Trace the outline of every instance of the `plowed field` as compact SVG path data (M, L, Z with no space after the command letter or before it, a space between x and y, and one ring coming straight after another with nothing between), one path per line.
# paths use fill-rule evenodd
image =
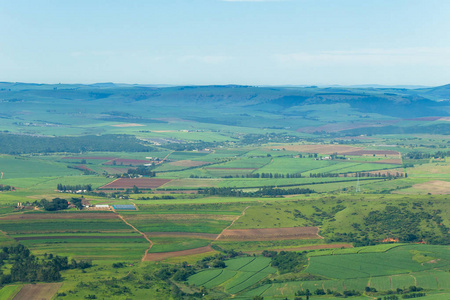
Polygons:
M318 235L319 229L318 227L293 227L289 228L276 228L254 229L246 229L224 230L218 240L226 240L249 241L275 240L288 239L317 239L322 238Z
M28 284L24 285L17 295L12 300L28 300L33 299L46 300L50 300L58 290L61 287L62 283L42 283L38 284Z

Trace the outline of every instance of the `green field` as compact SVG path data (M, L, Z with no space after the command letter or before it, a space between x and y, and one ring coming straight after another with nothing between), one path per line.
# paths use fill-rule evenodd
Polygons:
M250 287L276 271L275 269L269 266L270 262L270 258L260 257L242 257L226 261L226 267L223 269L219 269L202 271L188 278L188 283L209 288L219 287L222 288L227 292L231 294L236 294Z

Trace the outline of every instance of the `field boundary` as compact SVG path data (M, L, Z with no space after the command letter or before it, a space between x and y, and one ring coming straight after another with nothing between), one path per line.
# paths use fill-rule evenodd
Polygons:
M135 227L129 223L119 214L117 214L122 221L126 224L131 227L137 232L143 236L150 244L150 245L146 250L141 260L143 262L147 256L148 255L148 251L152 248L153 244L153 243L145 234L140 231Z

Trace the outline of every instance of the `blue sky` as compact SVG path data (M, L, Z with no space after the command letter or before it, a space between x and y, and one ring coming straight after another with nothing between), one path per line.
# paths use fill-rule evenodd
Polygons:
M48 1L0 0L0 81L13 81L51 83L79 83L112 82L156 84L210 84L295 85L309 84L324 85L333 84L442 85L450 82L450 0L252 0L174 0L148 1L136 0L120 1L80 0Z

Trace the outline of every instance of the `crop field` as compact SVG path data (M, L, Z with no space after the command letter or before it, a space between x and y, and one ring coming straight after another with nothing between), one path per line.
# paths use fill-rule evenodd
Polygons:
M270 258L260 257L244 257L226 261L226 268L218 270L210 270L202 271L188 278L188 283L209 288L220 286L224 288L228 293L235 294L240 292L243 290L248 288L276 271L275 269L269 266L270 262Z
M143 178L119 178L99 188L100 189L125 189L132 188L135 186L141 189L148 189L157 188L161 186L170 181L170 179Z
M164 214L160 215L150 214L128 214L123 216L129 223L136 227L139 231L151 234L151 232L180 232L203 233L217 234L230 225L235 216L225 215L191 214Z
M276 228L254 229L227 229L223 231L219 239L222 240L250 241L267 240L274 240L297 239L317 239L321 237L318 235L319 229L318 227L294 227L292 228Z
M434 271L430 272L413 273L406 275L382 276L368 278L364 278L337 280L303 281L295 281L284 283L279 283L267 284L255 289L250 290L239 296L244 297L260 295L271 300L272 297L277 298L281 295L288 297L293 297L297 291L309 289L311 292L317 289L336 291L341 293L346 290L356 290L363 291L367 285L380 291L396 290L398 288L404 289L412 286L416 286L428 289L438 289L438 284L436 280L436 277L446 272L438 271ZM414 278L421 278L421 281L417 280L417 284L415 283ZM429 280L430 284L424 282Z
M154 253L169 252L180 251L198 248L205 247L209 245L211 241L210 240L190 238L184 237L163 237L159 236L157 237L151 235L151 233L147 235L153 241L153 245L149 251L149 253Z
M328 278L334 278L339 279L365 277L381 276L391 274L400 274L412 272L418 272L446 266L450 265L450 259L448 246L406 245L408 246L400 246L383 253L374 253L354 254L311 257L309 266L307 272L324 276ZM413 253L410 251L419 251L428 254L432 259L425 263L419 263L413 260Z
M34 158L20 157L5 155L0 155L0 172L3 172L3 179L27 178L31 178L51 176L63 176L78 175L82 173L78 170L67 168L67 165L60 163L42 160Z

